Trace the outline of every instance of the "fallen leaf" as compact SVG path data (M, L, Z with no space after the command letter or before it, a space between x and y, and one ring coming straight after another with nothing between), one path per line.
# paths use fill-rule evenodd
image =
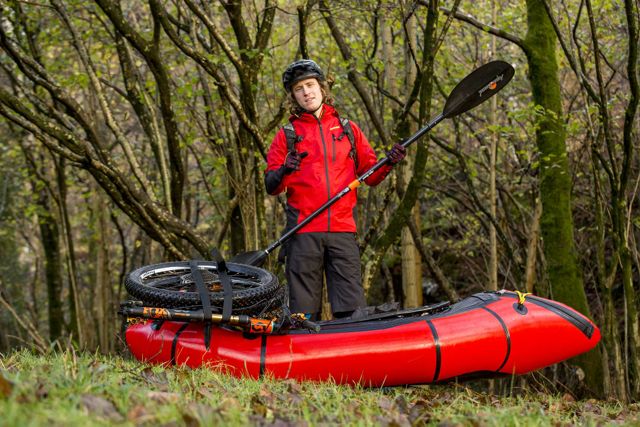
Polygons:
M120 413L112 402L103 397L89 394L83 394L80 399L83 407L92 415L106 419L110 421L119 422L124 421L124 417Z
M564 410L565 406L562 401L555 401L551 403L550 402L548 409L549 412L552 413L556 413L560 412Z
M405 414L407 414L409 410L409 406L407 401L405 397L402 395L398 395L395 400L395 404L399 411Z
M275 418L272 423L267 424L271 427L307 427L308 423L304 421L293 421L280 418Z
M14 386L12 382L8 380L0 373L0 398L6 398L10 396L13 390Z
M147 423L154 420L155 416L149 413L147 409L142 405L136 405L128 411L127 416L127 420L135 423L140 424Z
M303 388L299 382L293 379L286 379L285 382L288 392L294 394L302 395L303 393Z
M241 404L240 403L236 398L230 397L225 397L220 403L217 409L222 412L227 412L232 410L241 408Z
M143 379L145 379L148 383L152 384L158 388L162 391L166 391L168 387L168 379L166 374L163 370L158 373L155 373L152 368L148 367L143 369L140 373Z
M378 407L384 411L390 411L393 407L394 406L392 401L387 397L383 396L378 399Z
M196 391L199 395L206 399L210 400L214 400L216 397L210 390L208 387L201 387L196 390Z
M200 421L190 413L183 413L182 416L184 422L187 427L200 427L201 425Z
M159 391L152 391L147 393L147 396L149 399L162 404L175 403L180 400L180 395L176 393L167 392Z
M292 393L290 393L285 396L285 400L283 401L287 404L290 404L294 406L297 406L303 403L305 400L301 395Z
M42 400L47 398L49 394L48 388L46 384L39 382L36 387L35 395L38 400Z
M263 426L268 425L267 419L263 417L264 416L254 414L250 414L252 415L249 415L249 424L253 426Z
M182 414L183 420L188 427L196 427L214 425L221 425L223 424L217 411L209 405L193 402L187 406Z
M108 365L97 361L97 360L92 363L91 363L89 367L93 370L93 375L98 375L106 371L112 370L110 369L112 368Z
M267 403L272 402L270 403L276 402L277 398L274 393L270 390L268 389L266 385L262 385L258 394L259 398Z
M398 414L394 416L376 416L376 425L388 427L410 427L411 424L405 414Z
M252 400L251 406L253 413L254 414L258 416L263 418L266 417L267 413L268 413L269 409L261 400L261 399L256 396L254 396Z
M428 406L421 403L415 403L410 409L408 414L410 423L413 425L420 423L420 425L426 424L431 420L431 415L428 410Z
M325 425L338 425L338 421L336 415L332 414L327 414L323 416L320 419L318 424Z

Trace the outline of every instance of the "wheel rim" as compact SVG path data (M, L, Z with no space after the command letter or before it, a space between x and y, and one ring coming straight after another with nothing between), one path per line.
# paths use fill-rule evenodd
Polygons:
M140 282L146 287L176 292L197 292L197 288L192 276L189 266L172 266L170 267L162 267L151 270L140 275ZM228 274L230 277L233 291L236 292L258 288L264 285L257 274L252 274L247 272L229 271ZM217 270L214 266L197 266L201 273L205 285L210 291L215 293L223 291Z

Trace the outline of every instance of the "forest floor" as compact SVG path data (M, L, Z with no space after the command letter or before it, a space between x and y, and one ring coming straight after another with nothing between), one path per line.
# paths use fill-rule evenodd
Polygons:
M507 396L477 391L465 384L455 384L378 388L351 387L327 383L242 379L238 379L206 369L166 368L146 365L125 357L80 353L68 350L42 356L24 350L0 356L0 426L54 426L125 425L174 426L249 425L268 426L358 425L407 426L423 425L456 426L565 426L640 425L640 403L626 405L615 401L577 400L569 394L556 394L510 391Z

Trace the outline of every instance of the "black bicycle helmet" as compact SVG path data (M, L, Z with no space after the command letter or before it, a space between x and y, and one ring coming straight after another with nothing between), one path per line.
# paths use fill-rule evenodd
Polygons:
M287 67L282 76L283 86L288 93L291 89L292 85L299 81L309 78L315 78L321 81L325 80L324 74L319 66L312 60L307 59L303 59L294 62Z

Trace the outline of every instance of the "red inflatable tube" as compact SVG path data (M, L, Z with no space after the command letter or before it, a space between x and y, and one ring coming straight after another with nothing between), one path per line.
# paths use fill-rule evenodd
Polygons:
M341 321L324 323L320 333L294 330L282 335L251 335L223 327L211 326L209 349L205 347L204 324L167 321L143 321L125 324L125 338L131 353L139 360L152 363L198 367L205 365L238 376L288 378L377 386L430 383L467 375L522 374L565 360L594 348L600 338L600 331L590 320L566 305L543 298L527 296L523 304L514 292L501 292L476 294L451 306L444 312L424 316L345 323Z

